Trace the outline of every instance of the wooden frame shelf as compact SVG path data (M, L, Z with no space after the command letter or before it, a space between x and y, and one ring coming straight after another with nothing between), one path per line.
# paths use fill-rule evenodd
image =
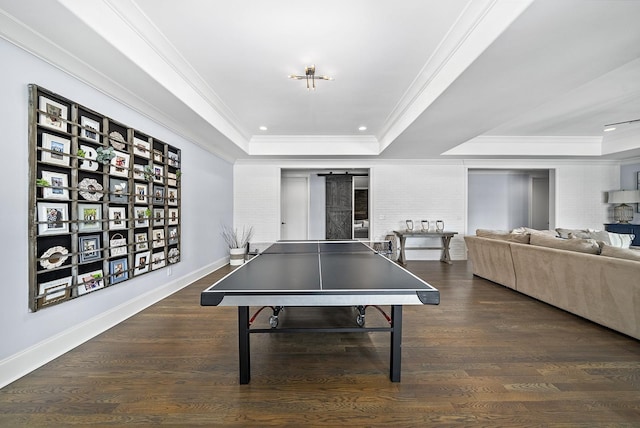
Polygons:
M33 311L64 302L162 268L180 261L181 205L180 177L181 173L181 150L32 83L29 87L29 277L29 308ZM100 152L113 151L115 157L106 163L98 161ZM143 169L143 173L136 173L136 166ZM153 239L155 235L163 237L162 241ZM146 233L146 246L141 239ZM169 222L170 214L177 219Z

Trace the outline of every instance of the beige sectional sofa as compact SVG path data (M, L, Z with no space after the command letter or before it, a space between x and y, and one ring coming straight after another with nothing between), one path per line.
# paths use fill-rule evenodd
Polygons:
M640 340L640 250L615 248L593 239L564 239L536 234L489 234L482 236L464 236L474 274L502 285Z

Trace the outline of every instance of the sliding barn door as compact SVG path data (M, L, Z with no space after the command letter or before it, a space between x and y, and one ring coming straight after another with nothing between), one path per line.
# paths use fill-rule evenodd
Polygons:
M352 176L348 175L340 176L333 176L327 175L326 180L326 239L330 239L335 240L352 238L352 224L353 220L352 207Z

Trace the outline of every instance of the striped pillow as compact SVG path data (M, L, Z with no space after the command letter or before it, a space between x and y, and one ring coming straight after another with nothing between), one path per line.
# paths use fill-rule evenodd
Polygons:
M636 236L632 234L625 234L613 233L609 232L608 235L609 235L610 245L614 247L627 249L630 247L631 243Z

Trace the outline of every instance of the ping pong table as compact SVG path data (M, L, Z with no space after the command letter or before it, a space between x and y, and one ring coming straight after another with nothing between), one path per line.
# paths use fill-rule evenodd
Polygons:
M438 290L362 242L358 241L279 241L201 292L201 306L238 306L239 361L239 376L241 385L250 382L250 333L345 332L390 332L390 378L392 382L400 382L401 363L402 305L438 305L440 298ZM359 308L357 324L351 327L323 328L277 328L277 316L281 307L307 307L311 306L351 306ZM364 326L364 307L386 305L392 306L389 327L375 327L369 328ZM271 328L252 328L249 313L249 307L272 307L275 313L270 319Z

